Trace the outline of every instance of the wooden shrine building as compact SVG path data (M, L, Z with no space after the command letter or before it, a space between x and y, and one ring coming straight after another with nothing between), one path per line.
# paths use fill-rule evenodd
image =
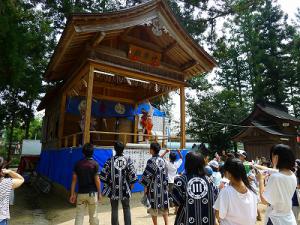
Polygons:
M213 58L206 53L187 33L177 20L164 0L155 0L118 11L101 13L81 13L71 15L67 22L64 30L46 71L44 78L48 81L55 81L59 84L48 92L39 105L38 110L45 110L45 116L43 122L43 149L77 146L90 141L91 136L96 136L102 146L111 145L116 138L121 136L125 142L137 143L138 137L138 119L130 120L125 117L118 118L101 116L92 118L93 104L99 100L114 102L113 109L121 115L126 111L127 106L135 107L143 102L148 101L175 90L180 90L181 136L181 148L185 146L185 88L187 84L187 80L193 77L212 70L216 64ZM83 110L82 115L72 115L66 111L70 100L85 99L79 105L79 111ZM93 119L98 125L91 129ZM80 119L83 124L81 130L79 123ZM100 105L101 110L105 111L105 107ZM166 138L163 133L161 139Z
M257 157L266 157L266 159L270 159L269 155L270 149L273 145L281 143L289 145L291 147L297 158L300 158L300 143L297 142L298 133L300 126L300 120L290 115L285 107L272 103L265 102L256 104L255 108L251 114L243 121L242 120L241 125L246 126L242 131L232 139L237 142L242 142L244 145L244 149L248 154L250 160L254 159Z

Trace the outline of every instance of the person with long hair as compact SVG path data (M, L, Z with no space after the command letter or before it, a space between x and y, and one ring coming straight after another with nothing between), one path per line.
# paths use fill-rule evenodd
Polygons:
M255 191L251 185L247 177L246 171L242 161L236 158L229 158L225 163L223 168L225 172L225 176L230 180L230 184L221 190L217 199L214 205L214 209L216 210L216 217L218 222L222 225L255 225L256 221L257 211L257 203L258 199Z
M292 198L297 186L297 180L295 175L292 171L295 164L295 157L293 153L288 145L281 144L277 144L272 147L270 153L270 157L272 161L273 167L280 170L271 174L267 181L266 186L264 186L265 180L265 176L261 173L258 174L261 202L264 204L268 205L266 213L266 217L265 224L270 225L297 225L296 220L294 215L292 211Z
M9 199L12 189L15 189L19 187L23 184L24 180L22 176L15 172L11 170L5 169L5 163L4 159L0 156L0 225L7 225L10 218L9 205Z
M300 161L298 158L295 163L295 173L297 180L297 188L293 196L292 201L293 204L292 207L293 212L296 219L297 220L299 220L300 208Z
M179 207L176 216L175 221L175 225L205 225L203 224L214 225L215 223L215 217L213 207L214 200L213 185L212 181L206 176L204 169L205 165L205 161L203 156L199 153L194 152L190 152L186 155L185 166L185 174L181 176L176 177L174 181L174 185L171 197L175 205Z

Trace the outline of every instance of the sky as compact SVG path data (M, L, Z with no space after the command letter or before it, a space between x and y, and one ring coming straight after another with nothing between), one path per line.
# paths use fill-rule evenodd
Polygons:
M288 14L289 20L290 21L293 19L295 19L295 13L297 12L297 8L300 8L300 0L277 0L279 4L280 4L283 11ZM171 111L173 112L173 116L172 114L174 120L179 121L180 117L180 97L178 94L174 93L172 93L172 97L174 104L174 105ZM209 78L211 79L214 77L212 76ZM187 89L186 92L189 92Z

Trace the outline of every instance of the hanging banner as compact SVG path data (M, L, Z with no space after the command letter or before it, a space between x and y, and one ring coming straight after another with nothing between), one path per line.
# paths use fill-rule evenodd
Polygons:
M104 100L100 100L92 99L92 116L96 118L97 117L104 117L108 118L117 117L123 117L132 118L136 115L141 115L143 110L148 111L150 110L149 104L147 103L140 104L136 109L131 105L129 104L111 101ZM86 101L84 97L68 97L66 103L66 112L75 115L83 115L86 107ZM153 116L165 117L165 113L160 111L153 107Z
M110 101L93 99L92 102L92 116L95 117L129 117L134 115L134 107L128 104ZM82 115L85 110L86 106L86 102L85 98L75 97L70 97L67 99L66 106L66 112L71 114L78 115Z

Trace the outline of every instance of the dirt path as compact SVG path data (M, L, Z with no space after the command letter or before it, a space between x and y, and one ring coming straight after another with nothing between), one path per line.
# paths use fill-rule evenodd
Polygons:
M11 218L10 225L74 225L75 210L75 206L71 205L64 199L50 194L46 195L37 195L30 187L25 185L21 188L16 190L15 195L15 205L11 207ZM152 224L150 216L146 214L146 209L140 205L140 200L143 194L139 193L135 193L131 201L132 223L134 225L141 225ZM105 197L99 207L99 213L100 225L110 225L110 216L111 216L109 200ZM124 225L122 211L119 210L120 225ZM169 215L169 223L174 225L175 215ZM88 217L86 213L84 224L88 224ZM159 218L159 224L164 224L162 218ZM263 225L263 222L258 222L257 225ZM264 211L264 207L260 206L261 210Z

